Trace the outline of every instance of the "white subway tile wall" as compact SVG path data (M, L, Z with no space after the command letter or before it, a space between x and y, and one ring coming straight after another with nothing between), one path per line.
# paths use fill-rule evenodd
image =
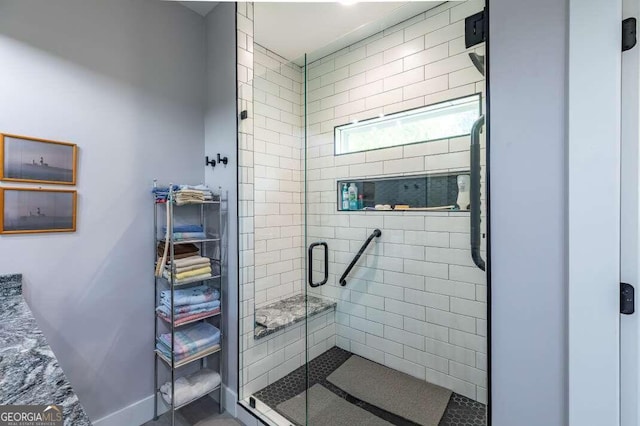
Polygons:
M337 301L337 309L310 319L308 346L310 359L335 345L362 356L486 403L486 277L470 260L468 214L440 212L337 212L336 180L355 178L469 170L468 137L338 156L334 156L333 128L337 125L430 104L475 93L484 93L484 79L469 60L468 51L484 52L484 46L464 49L463 18L484 8L484 1L470 0L464 3L446 3L308 65L307 72L307 234L309 242L326 241L329 246L329 283L308 291ZM303 291L305 283L303 217L304 208L303 70L253 42L253 9L251 3L238 3L238 76L250 83L255 68L255 79L247 91L240 90L240 109L249 109L249 119L240 123L241 301L241 397L246 397L304 364L304 322L259 340L254 340L254 308ZM376 227L384 231L351 273L344 288L337 281L365 239Z
M243 353L242 360L241 395L245 398L268 385L280 379L306 363L305 344L305 326L304 322L297 323L273 334L257 340L253 336L253 317L251 317L251 332L244 334L242 343ZM336 334L335 311L330 311L313 317L309 322L307 329L308 361L313 359L336 345Z
M446 387L486 404L486 275L472 263L469 245L470 219L468 213L426 212L337 212L336 181L352 178L410 175L428 172L449 172L469 169L469 137L465 137L338 156L334 156L333 126L360 120L476 93L484 93L484 77L475 69L468 56L469 51L484 53L482 45L469 49L464 48L464 18L484 8L483 1L471 0L463 4L446 3L412 19L408 25L399 25L308 66L308 86L313 88L310 107L307 160L308 170L308 234L310 241L321 240L329 244L329 280L327 285L308 291L337 299L336 328L338 346L398 370ZM344 288L338 284L338 279L366 238L376 228L380 228L382 233L351 273Z

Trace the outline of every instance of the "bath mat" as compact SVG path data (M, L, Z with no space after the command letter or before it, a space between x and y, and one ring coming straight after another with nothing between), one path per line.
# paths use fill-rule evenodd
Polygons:
M439 386L424 381L355 355L353 355L326 379L352 396L404 418L424 426L437 426L443 415L452 392Z
M278 405L276 410L299 425L306 425L359 426L392 426L392 424L357 406L340 397L319 384L316 384L309 389L309 400L308 407L309 411L308 422L306 422L306 400L305 402L306 391Z

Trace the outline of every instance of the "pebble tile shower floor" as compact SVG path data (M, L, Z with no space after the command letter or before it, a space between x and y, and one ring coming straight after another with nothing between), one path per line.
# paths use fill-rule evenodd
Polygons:
M327 377L353 354L338 347L334 347L308 363L309 379L308 388L318 383L350 402L380 417L397 426L416 426L416 424L351 396L327 381ZM451 397L439 426L486 426L485 420L486 406L454 392ZM299 394L305 390L306 378L306 367L302 366L281 379L255 393L255 397L275 410L277 405Z

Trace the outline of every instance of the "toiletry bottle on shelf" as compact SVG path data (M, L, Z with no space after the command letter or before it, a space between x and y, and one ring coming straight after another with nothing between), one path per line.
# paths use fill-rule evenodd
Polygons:
M349 193L348 188L346 183L342 184L341 200L342 202L341 206L341 210L349 210Z
M351 183L348 190L349 200L349 209L352 210L357 210L358 208L357 199L358 201L358 191L356 186L355 183Z
M361 193L358 197L358 209L361 210L364 208L363 196Z

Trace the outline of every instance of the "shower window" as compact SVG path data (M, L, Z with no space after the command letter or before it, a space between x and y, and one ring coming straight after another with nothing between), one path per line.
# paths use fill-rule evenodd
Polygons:
M444 139L468 135L474 122L481 114L480 94L465 97L446 101L410 110L366 120L359 121L336 127L334 131L335 154L337 155Z

